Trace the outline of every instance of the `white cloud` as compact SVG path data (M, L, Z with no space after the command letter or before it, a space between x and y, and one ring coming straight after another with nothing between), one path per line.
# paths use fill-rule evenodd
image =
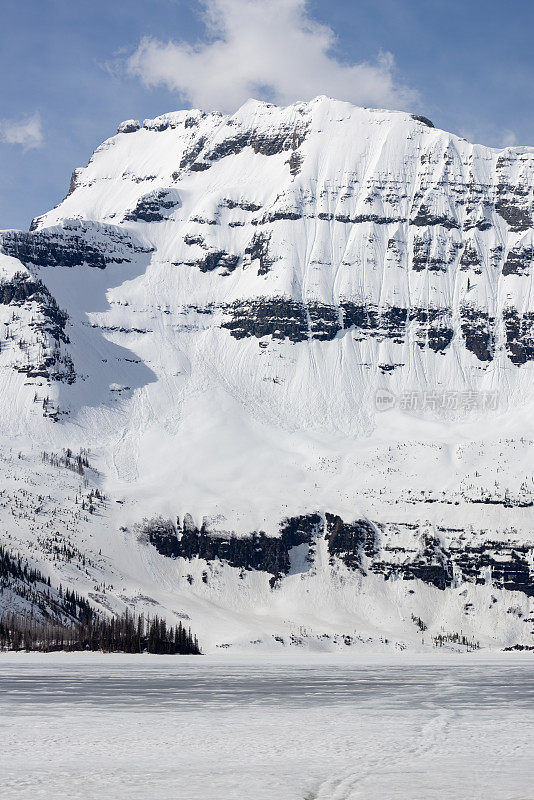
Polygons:
M485 146L497 148L514 147L518 142L517 137L514 131L510 129L503 129L491 124L478 124L473 127L467 128L460 127L459 134L470 142L475 142L484 144Z
M20 145L25 150L33 149L41 147L43 143L43 137L41 123L40 112L36 112L32 115L20 120L0 120L0 140L8 144Z
M517 138L515 134L512 130L507 129L502 132L500 144L501 147L509 147L514 146L517 142Z
M344 63L334 55L335 36L331 28L312 20L308 14L307 0L201 0L209 38L194 46L187 43L144 38L127 62L127 69L147 86L164 85L195 106L208 110L233 111L250 97L270 100L281 104L310 99L321 93L362 105L394 108L409 108L417 102L417 92L396 82L393 55L381 52L374 63Z

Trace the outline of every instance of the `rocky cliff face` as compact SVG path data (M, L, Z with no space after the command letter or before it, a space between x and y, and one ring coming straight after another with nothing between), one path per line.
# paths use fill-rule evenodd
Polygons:
M292 341L352 339L361 353L363 343L371 345L381 372L414 369L419 350L431 350L429 367L440 380L460 379L470 388L483 382L495 361L520 367L534 359L534 313L528 300L532 269L532 222L534 154L527 148L489 150L432 128L427 120L405 114L358 109L320 97L314 102L282 109L252 101L231 117L192 111L166 115L143 123L129 121L95 152L87 168L75 170L68 197L55 210L35 220L30 233L7 232L2 235L2 251L28 264L43 266L88 266L102 268L112 263L131 263L133 253L152 252L152 264L165 269L177 289L168 300L176 313L191 312L187 325L205 326L205 314L215 315L211 324L238 339L250 337ZM461 377L452 364L462 359ZM514 390L523 380L512 375Z
M127 120L72 177L68 195L55 209L33 221L30 232L1 232L0 312L6 331L0 354L4 374L4 436L41 446L90 448L110 503L100 523L80 524L77 547L109 552L109 568L122 580L172 609L176 592L185 603L239 603L279 608L281 595L298 618L302 592L328 592L365 625L386 631L391 614L376 606L372 624L356 598L364 585L387 604L409 607L412 596L399 597L399 584L422 600L430 590L436 628L499 630L499 642L523 636L534 584L532 402L534 346L533 256L534 148L489 149L435 129L427 119L402 113L363 109L325 98L284 108L251 101L232 116L183 111L140 122ZM121 530L128 541L110 544L109 530ZM156 572L146 588L146 564ZM339 579L353 587L350 602ZM508 614L519 603L521 617Z

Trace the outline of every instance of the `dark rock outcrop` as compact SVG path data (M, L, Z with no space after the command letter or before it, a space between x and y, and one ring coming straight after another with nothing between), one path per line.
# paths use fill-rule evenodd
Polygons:
M275 260L269 254L269 246L271 235L264 232L256 232L250 242L245 249L245 257L249 263L255 260L259 261L258 275L264 275L268 273Z
M180 205L180 200L175 190L169 189L160 189L149 193L140 198L135 207L124 216L124 221L160 222L166 220Z
M0 283L0 305L21 305L32 302L36 303L43 318L42 322L33 323L34 327L46 330L56 341L69 342L65 329L68 318L67 312L61 310L46 286L40 281L22 273L17 273L9 280Z
M422 123L428 127L433 128L435 127L431 120L426 117L425 116L412 114L413 115L411 115L413 119Z
M248 130L226 139L216 145L206 156L209 161L214 162L231 155L239 153L247 147L251 147L254 153L266 156L273 156L289 150L296 150L306 138L306 125L291 127L283 127L267 134L262 134L255 130Z
M239 256L222 251L215 251L209 250L205 255L198 259L189 261L173 262L176 267L182 264L189 266L197 267L202 272L210 272L220 268L224 269L222 274L230 274L237 266L239 262ZM191 239L187 244L193 243Z
M372 559L376 554L378 549L377 534L372 525L367 520L361 519L348 524L337 515L325 513L326 527L325 535L332 563L337 557L351 569L363 569L363 556Z
M489 316L487 312L471 307L464 306L461 310L461 328L465 343L466 348L476 356L481 361L492 361L494 352L493 332L495 320Z
M132 120L127 120L119 124L117 129L117 133L133 133L141 129L142 125L138 120Z
M306 305L283 297L238 301L224 308L229 318L221 324L235 339L270 336L274 339L288 339L295 343L313 339L324 341L334 339L340 331L353 329L360 339L368 338L391 339L400 345L405 341L409 324L415 322L415 341L421 347L429 347L437 353L444 352L452 340L454 333L449 321L448 313L442 309L410 309L395 307L386 307L380 310L377 306L359 304L343 301L339 307L311 301Z
M530 596L534 596L534 577L529 562L529 556L532 557L532 546L501 542L490 541L479 545L467 545L463 548L451 548L451 557L456 565L461 571L463 579L473 583L484 584L488 578L496 588L518 591Z
M489 582L497 589L504 589L534 596L534 574L530 566L534 550L533 544L519 544L508 541L485 541L479 544L460 542L455 534L462 531L439 530L440 535L449 535L450 545L446 546L438 536L428 532L418 534L418 524L394 523L376 525L363 518L348 523L338 515L327 512L323 518L317 513L287 518L280 524L280 536L270 537L259 531L243 537L209 531L205 525L198 529L187 514L182 524L160 519L144 523L142 535L162 555L170 558L203 559L209 563L222 562L241 570L256 570L273 575L272 584L292 572L292 548L307 545L307 550L304 558L305 570L313 570L317 543L322 537L326 541L331 567L343 563L347 569L366 575L370 573L383 576L384 580L420 581L443 591L458 582L482 584ZM395 544L396 534L407 531L413 542L412 550Z
M149 253L150 249L133 240L128 234L113 226L73 221L59 228L41 229L28 232L18 231L5 231L0 234L0 247L5 254L17 258L26 266L31 264L44 267L75 267L85 265L103 270L107 264L130 262L135 253Z
M73 363L68 353L61 349L61 344L70 344L66 329L68 314L60 308L48 289L41 281L23 273L16 273L13 277L0 283L0 304L12 306L26 306L32 310L32 316L27 328L34 332L39 343L38 356L31 358L24 339L18 340L22 360L16 360L13 366L18 372L25 373L28 377L59 381L71 384L75 382L76 376Z
M503 313L506 339L506 349L511 362L519 366L528 362L534 360L534 312L527 312L521 315L515 308L506 308Z
M239 154L246 148L250 147L254 153L266 156L273 156L284 152L297 150L306 138L307 126L305 124L283 127L268 133L261 133L254 129L242 130L225 138L210 148L205 137L199 137L184 153L180 162L180 170L187 169L193 171L202 171L210 168L212 164L226 157ZM290 169L297 170L300 166L300 160L294 160L290 164Z
M308 338L308 321L304 305L285 298L267 298L263 300L237 301L225 309L231 317L222 323L222 327L228 330L234 338L240 339L252 336L259 338L270 336L275 339L288 339L294 342L300 342Z
M410 224L418 227L427 226L441 226L447 230L457 229L461 228L459 222L455 219L449 216L443 215L438 215L431 212L427 206L421 205L417 213L411 221Z
M275 577L288 574L291 567L290 551L294 547L304 544L311 544L314 532L322 521L318 514L311 514L284 520L281 524L279 537L269 537L263 531L255 532L245 537L237 537L229 534L211 533L204 527L198 529L187 514L182 524L159 520L146 524L143 531L149 541L162 555L172 558L183 558L189 560L197 557L209 561L222 561L233 567L246 570L257 570L269 573Z
M508 224L512 232L520 232L528 230L533 227L533 221L529 212L509 199L510 192L512 191L512 187L502 185L498 187L498 194L500 198L495 205L495 210Z
M515 247L510 250L505 261L502 271L503 276L511 275L526 276L530 274L531 268L534 261L534 248L530 245L525 247Z

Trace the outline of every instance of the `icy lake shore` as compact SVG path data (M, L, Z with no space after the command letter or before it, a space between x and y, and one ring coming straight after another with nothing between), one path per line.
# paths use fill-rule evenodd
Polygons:
M7 654L0 654L0 730L2 746L2 798L67 798L75 800L116 800L144 798L202 800L379 800L431 800L435 798L454 800L530 800L534 795L534 660L531 654L456 654L326 655L282 654L260 660L242 657L173 657L88 654Z

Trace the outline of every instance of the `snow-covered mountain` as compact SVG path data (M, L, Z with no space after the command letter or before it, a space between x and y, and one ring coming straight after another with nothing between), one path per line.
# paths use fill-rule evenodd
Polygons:
M251 100L232 116L184 110L141 122L130 120L96 150L86 167L74 171L68 195L55 209L35 219L29 232L0 232L0 290L3 489L0 493L0 528L5 546L23 556L55 585L70 586L102 610L160 611L171 620L190 618L204 648L303 644L320 649L353 643L421 647L440 635L493 647L533 644L534 548L533 410L534 360L534 148L489 149L436 129L422 116L363 108L322 97L283 108ZM12 580L3 605L28 604Z

